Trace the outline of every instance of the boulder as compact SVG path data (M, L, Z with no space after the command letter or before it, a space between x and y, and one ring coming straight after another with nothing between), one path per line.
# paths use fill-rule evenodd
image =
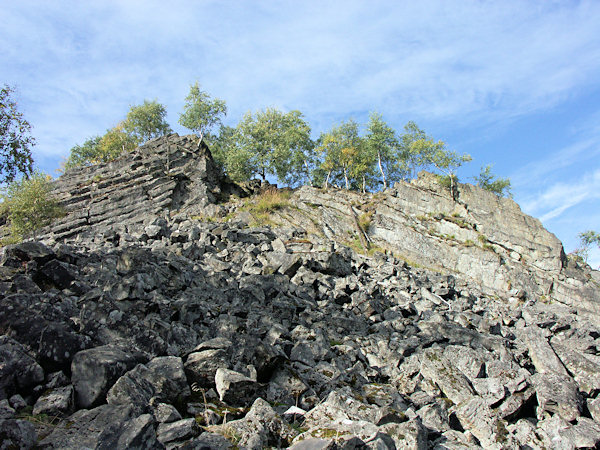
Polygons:
M136 363L135 357L112 345L106 345L81 351L74 355L71 365L72 380L76 394L76 401L79 407L88 409L106 401L106 394L119 377L132 368Z

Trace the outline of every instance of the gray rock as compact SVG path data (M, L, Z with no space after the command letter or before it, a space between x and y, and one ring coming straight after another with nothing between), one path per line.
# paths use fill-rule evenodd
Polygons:
M176 441L180 441L192 438L196 436L201 432L194 418L189 419L184 419L173 422L159 424L156 433L158 441L163 444L167 444Z
M15 409L12 407L7 399L3 399L5 400L0 400L0 420L4 420L13 418L15 415Z
M55 257L54 251L40 241L30 241L17 244L4 246L1 250L0 261L0 266L14 267L17 268L21 267L24 262L34 261L41 265L46 263Z
M338 447L333 439L308 438L295 443L289 449L291 450L332 450Z
M497 418L488 406L485 400L480 397L475 397L457 406L456 415L464 429L472 433L481 443L484 448L496 449L507 448L513 448L517 445L513 437L509 433L506 427L507 423L501 419Z
M253 401L260 387L256 381L238 372L226 369L219 368L216 372L215 379L215 385L221 401L234 406L243 406L248 404Z
M65 416L71 414L74 408L74 390L72 384L64 387L54 389L40 397L36 402L33 408L33 415L45 414L51 416Z
M455 404L460 404L471 399L475 394L468 380L459 370L455 369L453 364L447 360L442 351L431 348L426 350L421 357L421 375L437 384L445 395Z
M12 419L4 420L0 419L0 448L5 449L31 449L37 444L37 435L33 424L25 420L16 420Z
M395 423L386 424L380 427L381 432L385 433L392 439L396 449L407 449L424 450L428 448L427 443L427 433L419 419L412 419L409 421L401 424ZM387 447L391 449L395 447Z
M228 450L234 448L231 442L221 435L216 433L204 432L197 437L189 441L180 448L187 450L204 450L208 449L213 450Z
M12 396L11 396L9 400L11 408L20 409L27 407L27 403L20 394L16 394Z
M226 350L220 349L208 349L191 353L188 357L184 366L187 377L191 383L197 383L198 386L205 388L215 387L215 376L219 368L228 368L229 364Z
M135 358L131 355L112 345L106 345L78 352L74 357L71 364L72 378L71 378L75 388L77 405L82 408L89 408L105 401L107 392L122 374L133 368L136 363Z
M151 399L152 411L153 409L153 415L155 419L158 423L168 423L177 421L182 419L180 414L175 407L167 403L155 402L152 401L154 399Z
M101 449L105 450L120 449L120 448L145 450L150 448L155 449L160 449L164 448L157 440L156 434L154 428L154 422L152 416L148 414L144 414L120 424L114 424L103 430L98 438L98 442L95 448L99 450Z
M130 406L122 405L103 405L90 410L80 410L68 417L65 421L58 424L49 435L39 442L39 446L51 448L96 448L102 433L111 427L116 428L122 428L132 417L133 410Z
M588 410L589 410L592 417L595 421L600 423L600 397L593 399L588 399L587 402Z
M552 342L552 347L557 353L560 359L577 383L580 391L585 392L589 395L600 390L600 365L595 363L577 351L570 348L566 345Z
M0 398L11 395L18 389L27 388L44 381L44 372L41 366L29 355L24 347L18 342L7 336L0 336Z
M529 355L537 371L542 373L553 372L562 375L568 375L564 366L548 342L543 332L536 326L532 326L524 329L519 333L529 349Z
M555 413L567 421L572 421L576 419L580 416L581 404L581 399L578 392L577 385L572 378L567 375L562 375L550 373L537 373L532 376L532 382L535 388L538 402L538 418L543 418L545 412Z

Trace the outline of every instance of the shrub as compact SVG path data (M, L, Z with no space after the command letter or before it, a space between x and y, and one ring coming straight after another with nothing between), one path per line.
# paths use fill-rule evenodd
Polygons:
M50 182L51 178L37 171L28 179L24 178L10 184L2 196L3 200L1 205L2 213L6 218L10 226L11 241L16 242L20 241L29 234L34 234L39 229L50 224L54 219L63 215L63 211L55 198L51 195L52 186Z

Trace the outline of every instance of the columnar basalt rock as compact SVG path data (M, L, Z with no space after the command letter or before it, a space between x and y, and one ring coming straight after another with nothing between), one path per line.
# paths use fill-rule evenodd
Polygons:
M290 196L290 206L273 213L271 221L283 225L255 227L235 218L236 206L212 204L223 187L207 153L173 155L178 144L193 148L195 139L172 136L151 142L121 161L64 175L56 190L74 210L45 235L44 242L26 242L0 250L0 441L24 448L270 448L520 448L591 448L600 444L599 399L600 327L591 314L600 312L592 285L595 274L565 264L561 245L533 219L522 215L514 203L492 197L479 197L479 190L460 185L456 203L426 175L416 184L401 184L384 193L371 196L341 191L301 188ZM355 214L364 227L370 217L367 236L389 252L364 256L345 246L356 231ZM74 187L102 172L104 194L86 203ZM165 196L140 194L137 202L126 202L118 190L133 193L137 181L146 193L152 184ZM179 192L163 173L166 157L187 188ZM207 211L228 210L232 221L203 220ZM561 297L570 292L586 298L582 305ZM479 262L497 275L484 276L483 269L468 269ZM487 237L470 246L463 244L475 234ZM448 270L463 251L464 265ZM73 218L86 208L86 223ZM503 277L514 277L514 286L504 286ZM495 265L505 257L504 272ZM540 299L539 289L546 289L547 297ZM409 264L399 254L422 265Z

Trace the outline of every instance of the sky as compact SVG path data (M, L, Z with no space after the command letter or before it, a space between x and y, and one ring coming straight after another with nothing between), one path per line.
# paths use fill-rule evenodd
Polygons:
M432 137L445 141L449 149L472 155L473 161L459 170L460 181L471 182L483 166L493 163L493 173L511 180L513 197L523 211L537 218L562 241L568 253L578 247L578 232L600 228L600 1L507 0L503 1L471 0L371 1L357 0L201 1L107 0L67 1L0 0L0 83L15 86L20 110L33 127L36 167L54 176L72 147L106 131L124 118L129 108L149 98L166 106L171 127L181 135L189 132L177 123L191 84L199 82L204 91L227 102L228 112L225 123L234 127L245 113L275 106L283 111L300 110L312 128L313 137L350 118L365 124L371 111L376 111L400 133L407 121L414 121ZM600 250L593 249L589 261L594 268L600 266Z

